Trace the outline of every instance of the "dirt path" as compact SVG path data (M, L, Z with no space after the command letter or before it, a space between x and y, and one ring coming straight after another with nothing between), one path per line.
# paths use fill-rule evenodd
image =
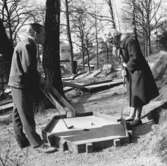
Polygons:
M6 155L7 161L11 160L13 165L18 162L18 166L163 166L160 162L159 158L151 152L147 143L146 138L150 138L151 131L151 127L147 128L147 132L141 133L137 133L135 138L130 144L120 147L115 148L111 147L99 152L86 154L80 154L76 155L72 153L68 152L57 152L49 154L45 154L37 152L31 148L28 148L22 151L18 147L16 144L13 133L12 124L7 125L0 125L0 154L4 161L5 155ZM120 117L121 111L125 109L128 105L125 92L125 88L121 85L120 86L113 88L100 92L92 94L86 94L80 97L75 97L73 96L72 100L74 105L78 112L92 111L95 113L101 113L111 115L116 117ZM52 111L48 111L43 115L37 115L37 123L38 131L40 131L42 127L46 125L55 113ZM128 113L124 111L125 116ZM149 126L153 125L150 122Z

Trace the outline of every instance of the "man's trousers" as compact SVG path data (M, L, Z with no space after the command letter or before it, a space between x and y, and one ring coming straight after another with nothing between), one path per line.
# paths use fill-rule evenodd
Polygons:
M12 88L12 96L14 104L13 115L13 122L16 139L20 147L23 148L30 145L34 147L41 145L42 141L39 135L36 133L34 116L33 103L33 97L30 91L23 89Z

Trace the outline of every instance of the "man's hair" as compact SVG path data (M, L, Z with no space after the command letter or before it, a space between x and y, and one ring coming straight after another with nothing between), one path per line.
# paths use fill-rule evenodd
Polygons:
M38 23L32 23L30 25L31 27L36 33L40 33L42 28L44 27L40 24Z

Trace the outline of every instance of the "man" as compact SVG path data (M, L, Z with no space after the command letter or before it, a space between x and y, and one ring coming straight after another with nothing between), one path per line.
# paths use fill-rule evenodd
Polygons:
M12 88L12 95L13 101L15 106L13 112L13 122L16 139L20 148L24 148L31 145L32 147L37 148L42 146L43 142L41 138L37 133L35 127L34 113L33 109L35 98L37 95L37 90L39 87L39 76L37 70L37 49L36 45L37 43L42 44L44 43L44 27L37 23L33 23L29 25L28 26L26 30L25 39L18 43L15 48L14 51L12 59L11 68L9 77L9 81L8 85Z
M129 103L130 107L134 107L132 108L129 117L125 120L129 121L130 126L135 126L140 124L142 123L141 118L142 107L146 104L152 99L158 96L159 94L157 87L155 82L148 64L147 63L141 51L140 46L137 39L136 40L135 35L126 33L127 34L121 36L120 51L121 57L123 61L123 66L126 71L126 83L127 89L129 96Z

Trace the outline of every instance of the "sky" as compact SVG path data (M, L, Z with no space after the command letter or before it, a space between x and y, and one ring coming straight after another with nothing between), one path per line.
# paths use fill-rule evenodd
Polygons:
M122 4L124 0L112 0L112 2L114 6L115 9L116 7L117 11L118 14L121 13L122 8ZM47 0L29 0L25 1L28 2L34 5L45 5L46 1ZM162 7L165 8L163 7L167 8L167 0L162 0ZM95 0L97 4L100 3L98 4L104 3L105 0ZM90 0L86 0L84 1L88 1ZM160 0L155 0L158 1Z
M112 0L114 12L116 20L116 22L118 30L123 31L127 28L125 24L122 23L121 18L122 13L123 3L124 0ZM97 6L99 5L100 7L100 4L102 9L101 12L102 14L110 16L109 15L109 11L108 7L105 3L105 0L95 0L96 4L97 2ZM46 1L47 0L27 0L27 2L32 3L34 5L45 5ZM160 12L164 12L164 8L166 8L167 10L167 0L162 0L162 5L161 5L162 7L160 11ZM109 30L111 29L110 25L109 27L108 25ZM108 31L107 27L106 26L106 31ZM85 0L86 2L90 0ZM166 9L165 13L167 11ZM160 0L155 0L158 1ZM81 0L77 0L79 1Z
M119 18L121 13L122 1L124 0L112 0L112 2L114 6L114 7L116 18ZM103 9L101 11L102 13L107 15L109 14L108 10L108 6L106 6L105 1L106 0L95 0L97 4L98 6L98 4L103 6ZM45 5L46 1L47 0L28 0L27 2L34 5ZM120 23L120 20L117 19L116 22L117 20L117 24ZM90 0L86 0L84 1L88 1Z
M38 5L41 4L45 4L46 2L46 0L28 0L31 4L31 2L36 4ZM101 3L105 1L104 0L96 0L97 3ZM115 0L117 4L120 4L121 0ZM87 0L87 1L88 1L89 0ZM112 1L113 1L114 0L112 0Z
M125 0L112 0L113 5L114 13L116 20L117 28L119 29L116 29L122 32L126 31L126 29L129 29L129 24L127 27L127 24L122 23L121 19L122 15L123 1ZM100 6L101 12L103 15L107 15L110 16L109 9L107 5L105 4L105 0L95 0L95 1L97 4L97 6ZM107 24L106 26L105 24L105 28L102 33L99 34L99 37L103 38L105 40L107 34L110 32L112 33L113 31L111 29L111 25ZM33 4L34 6L37 5L37 6L40 5L44 5L46 4L46 0L27 0L26 3ZM166 8L166 12L167 10L167 0L162 0L162 8ZM159 10L164 12L164 9L161 10ZM90 0L84 0L87 2ZM63 36L62 39L63 40L64 40ZM158 1L160 0L155 0ZM77 0L79 1L81 0Z

